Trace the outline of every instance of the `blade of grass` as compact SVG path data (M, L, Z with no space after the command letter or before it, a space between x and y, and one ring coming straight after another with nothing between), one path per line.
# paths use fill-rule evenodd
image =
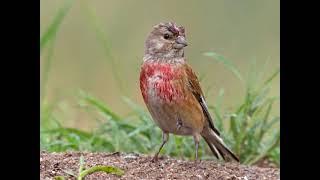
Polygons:
M53 39L50 44L48 49L48 53L46 57L46 61L44 67L42 78L41 88L40 95L41 101L42 103L46 94L46 87L49 75L49 74L51 67L52 60L54 52L54 39Z
M251 106L251 109L255 109L260 107L265 101L264 101L266 98L270 90L270 87L266 87L260 91L254 98Z
M275 148L279 145L280 141L280 131L278 131L274 136L267 148L265 148L265 150L253 159L249 161L248 160L248 165L251 165L256 163L261 159L268 155L268 153L269 153Z
M73 177L77 177L76 176L74 173L71 169L67 169L69 170L62 170L63 172Z
M244 145L244 143L247 139L254 138L255 136L256 131L258 127L261 128L257 131L259 132L259 130L262 131L261 124L265 124L264 123L263 121L267 121L271 108L272 104L270 101L266 101L268 102L265 102L252 114L251 121L248 122L248 131L247 133L243 133L244 135L244 137L242 139L241 144ZM269 105L267 108L265 116L263 118L259 118L258 115L264 110L267 105Z
M128 134L128 136L129 138L136 135L141 133L143 131L147 131L145 130L149 129L153 127L151 124L146 126L141 126L137 128L133 131Z
M268 121L271 110L272 109L273 101L271 101L268 106L262 121L261 126L262 127L258 136L259 139L261 140L263 136L265 129L264 131L264 127L267 122Z
M223 101L224 94L224 90L222 87L219 91L219 92L216 102L218 108L220 109L221 105Z
M250 62L249 70L248 71L246 79L247 77L247 84L246 86L248 90L249 91L253 90L254 86L256 83L258 79L257 64L256 58L253 58Z
M80 166L79 164L79 171L78 169L79 174L84 170L84 166L85 164L83 155L81 155L80 158L79 162Z
M208 108L213 110L215 119L214 118L215 122L213 123L216 123L219 130L223 130L224 129L223 125L224 127L223 121L223 117L222 119L220 111L217 107L211 106L209 104Z
M280 72L280 68L277 68L277 69L264 83L264 85L266 85L270 83Z
M273 125L277 122L279 122L280 118L281 117L274 117L270 122L261 127L261 130L259 136L258 136L260 141L262 140L263 136L272 126Z
M118 176L122 176L124 173L124 171L119 168L110 166L106 166L98 165L99 166L94 166L81 172L78 177L77 180L83 180L85 176L86 176L95 172L99 172L100 171L102 172L114 174Z
M132 145L133 144L134 144L136 148L132 150L129 151L135 151L137 150L141 152L145 153L149 152L151 147L150 146L150 140L147 138L143 136L135 136L131 138L130 147L131 149Z
M244 81L239 71L238 70L231 61L225 58L225 57L214 52L207 52L202 55L209 57L210 57L218 61L219 62L223 63L225 66L226 67L242 82L244 82Z
M41 53L43 49L47 44L50 40L54 39L59 28L63 20L66 16L72 6L74 0L66 0L63 5L58 11L51 23L44 33L40 39L40 53Z
M151 118L148 113L135 103L133 101L126 97L122 97L123 101L133 109L135 113L137 113L140 119L144 121L145 123L149 123L152 122Z
M93 135L92 134L84 131L78 130L80 129L70 128L57 128L55 129L45 130L40 133L54 133L69 134L75 134L82 138L89 138Z
M65 180L65 177L63 176L54 176L54 180Z
M114 120L121 120L121 118L107 107L104 103L92 96L85 92L81 90L79 92L79 96L86 102L95 107L100 111L109 116Z
M267 68L270 62L271 58L272 57L268 57L264 62L262 66L261 70L257 76L257 80L258 82L262 82L263 80L262 78L265 76L268 69Z
M88 1L82 0L80 0L80 4L89 21L88 21L91 26L92 26L95 32L97 39L100 43L103 48L105 57L106 57L107 62L111 65L111 70L114 76L115 80L118 84L118 87L122 94L127 94L124 87L123 88L123 83L121 78L119 74L119 67L117 67L115 59L112 53L111 52L111 46L108 38L105 32L101 27L96 14L94 10L89 6Z

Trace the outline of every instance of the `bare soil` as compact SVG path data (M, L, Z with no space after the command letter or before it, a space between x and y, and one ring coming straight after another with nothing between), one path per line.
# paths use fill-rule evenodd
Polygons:
M77 179L67 173L71 171L75 174L78 174L80 156L83 155L86 167L87 168L97 165L115 166L124 170L125 174L120 177L102 172L96 172L85 177L86 180L101 179L206 179L229 180L242 180L265 179L267 180L280 179L280 168L265 168L254 166L241 165L237 163L224 163L211 160L203 160L197 164L193 161L175 159L168 157L160 157L159 161L155 163L151 162L152 156L135 154L113 153L100 153L80 152L50 153L42 151L40 154L40 180L52 179L56 176L63 176L67 179Z

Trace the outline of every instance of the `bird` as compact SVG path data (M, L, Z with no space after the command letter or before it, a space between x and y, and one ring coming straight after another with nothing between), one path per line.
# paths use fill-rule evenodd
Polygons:
M222 157L225 161L233 160L239 162L239 158L228 148L222 139L219 131L214 125L212 116L210 115L206 101L200 86L199 80L184 56L184 49L188 44L186 38L185 27L179 26L174 22L162 22L152 27L151 31L148 35L145 42L143 61L141 65L139 81L140 81L140 88L142 96L147 108L150 113L152 118L155 123L162 131L162 142L159 149L152 159L153 162L158 161L158 156L161 150L168 140L170 134L185 136L193 136L195 147L195 161L198 162L198 150L201 137L203 137L214 155L219 159Z

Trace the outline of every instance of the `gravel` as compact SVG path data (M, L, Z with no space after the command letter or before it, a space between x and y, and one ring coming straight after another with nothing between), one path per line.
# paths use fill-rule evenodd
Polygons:
M280 179L280 168L263 168L255 166L248 166L235 163L226 163L210 160L204 160L196 164L194 161L182 160L160 156L159 161L155 163L151 162L152 157L147 155L118 153L102 153L80 152L50 153L41 150L40 155L40 179L45 180L50 179L54 179L55 176L63 176L67 179L77 179L69 174L72 173L76 175L78 174L80 156L83 155L85 162L85 169L97 165L101 165L114 166L120 168L125 172L123 176L119 177L115 175L102 172L96 172L85 177L86 180L101 179L205 179L228 180L249 180L256 179L267 180Z

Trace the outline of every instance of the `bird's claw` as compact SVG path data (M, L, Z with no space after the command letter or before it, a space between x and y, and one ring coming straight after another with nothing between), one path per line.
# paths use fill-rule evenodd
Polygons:
M151 161L153 163L157 162L158 160L158 156L154 156Z
M176 124L177 128L178 131L182 126L182 122L180 118L179 118Z

